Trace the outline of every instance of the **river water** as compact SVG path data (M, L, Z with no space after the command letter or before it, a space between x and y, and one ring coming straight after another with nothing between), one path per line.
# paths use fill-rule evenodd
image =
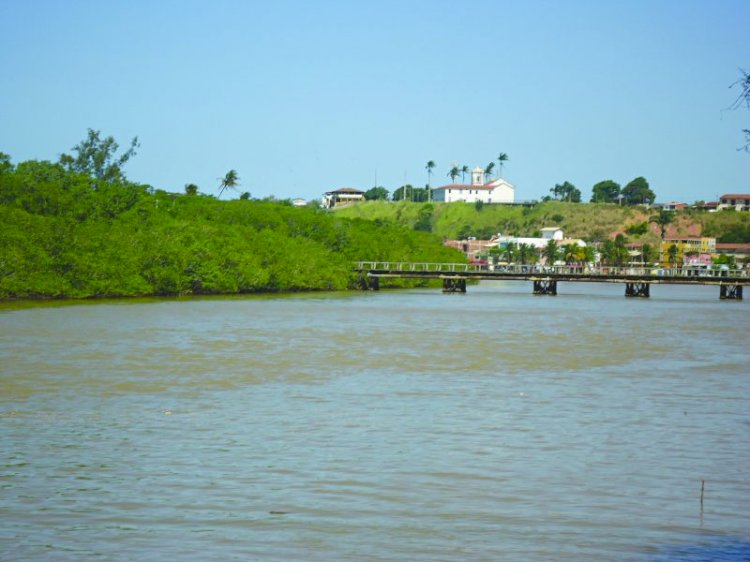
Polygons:
M56 305L4 305L0 310L0 560L490 561L587 560L607 561L748 560L750 547L750 310L747 302L719 301L717 287L653 286L650 299L625 299L623 285L561 284L558 296L532 296L530 283L484 282L462 295L443 295L438 289L263 297L127 301Z

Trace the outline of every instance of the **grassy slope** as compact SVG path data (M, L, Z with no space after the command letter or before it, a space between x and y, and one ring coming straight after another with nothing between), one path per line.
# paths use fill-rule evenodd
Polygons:
M512 234L518 236L537 236L541 228L551 226L562 226L566 237L603 240L615 233L624 232L630 226L648 221L654 212L642 207L623 207L611 204L579 204L554 201L542 203L530 208L502 205L485 205L478 211L474 204L462 203L420 203L372 201L336 210L340 216L383 221L413 228L421 211L428 205L432 206L432 220L433 232L445 238L456 239L462 231L469 229L474 236L485 238L494 233ZM667 236L700 236L701 234L718 237L732 226L743 225L750 228L750 213L723 212L713 213L688 211L677 213L675 223L669 226ZM660 236L659 226L649 222L649 231L643 236L627 236L631 241L658 244Z

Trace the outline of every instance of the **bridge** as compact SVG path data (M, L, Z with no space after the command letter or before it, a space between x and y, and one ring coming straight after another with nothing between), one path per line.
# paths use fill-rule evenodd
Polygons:
M432 280L442 280L444 293L465 293L467 281L494 280L532 281L533 293L539 295L557 295L557 282L588 282L625 284L625 297L649 297L651 284L712 285L718 286L720 299L743 300L743 286L750 286L750 278L747 271L680 268L666 269L653 267L565 266L516 265L496 266L484 264L359 261L354 264L354 271L359 274L360 289L379 290L380 279L393 278Z

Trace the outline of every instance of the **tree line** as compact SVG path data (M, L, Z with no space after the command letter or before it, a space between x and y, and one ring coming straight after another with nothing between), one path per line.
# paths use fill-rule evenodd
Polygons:
M349 219L312 207L293 207L289 201L257 201L248 197L227 201L186 188L185 193L171 193L127 180L123 168L139 146L136 138L122 154L112 137L103 138L98 131L91 131L85 140L55 162L32 160L13 164L9 156L0 152L0 298L73 298L323 290L342 290L357 286L351 263L358 260L460 262L463 255L443 245L440 238L430 233L358 219ZM226 190L238 179L236 172L224 177Z
M613 203L630 206L654 203L656 196L645 177L637 177L623 186L612 180L604 180L595 184L592 188L590 203ZM365 191L365 200L387 200L398 201L431 202L431 189L429 184L422 188L406 184L399 187L391 193L384 186L377 186ZM560 184L556 184L549 190L551 195L543 196L542 201L556 200L577 203L582 202L582 191L570 182L565 181Z

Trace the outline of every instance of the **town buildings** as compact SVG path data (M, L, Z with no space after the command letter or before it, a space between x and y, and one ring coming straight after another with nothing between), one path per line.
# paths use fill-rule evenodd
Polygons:
M716 254L716 239L711 237L684 237L682 238L672 238L666 239L661 242L660 253L662 265L666 266L683 265L710 265L712 255Z
M718 205L719 210L733 207L736 211L750 211L750 194L726 194L721 196L719 207Z

